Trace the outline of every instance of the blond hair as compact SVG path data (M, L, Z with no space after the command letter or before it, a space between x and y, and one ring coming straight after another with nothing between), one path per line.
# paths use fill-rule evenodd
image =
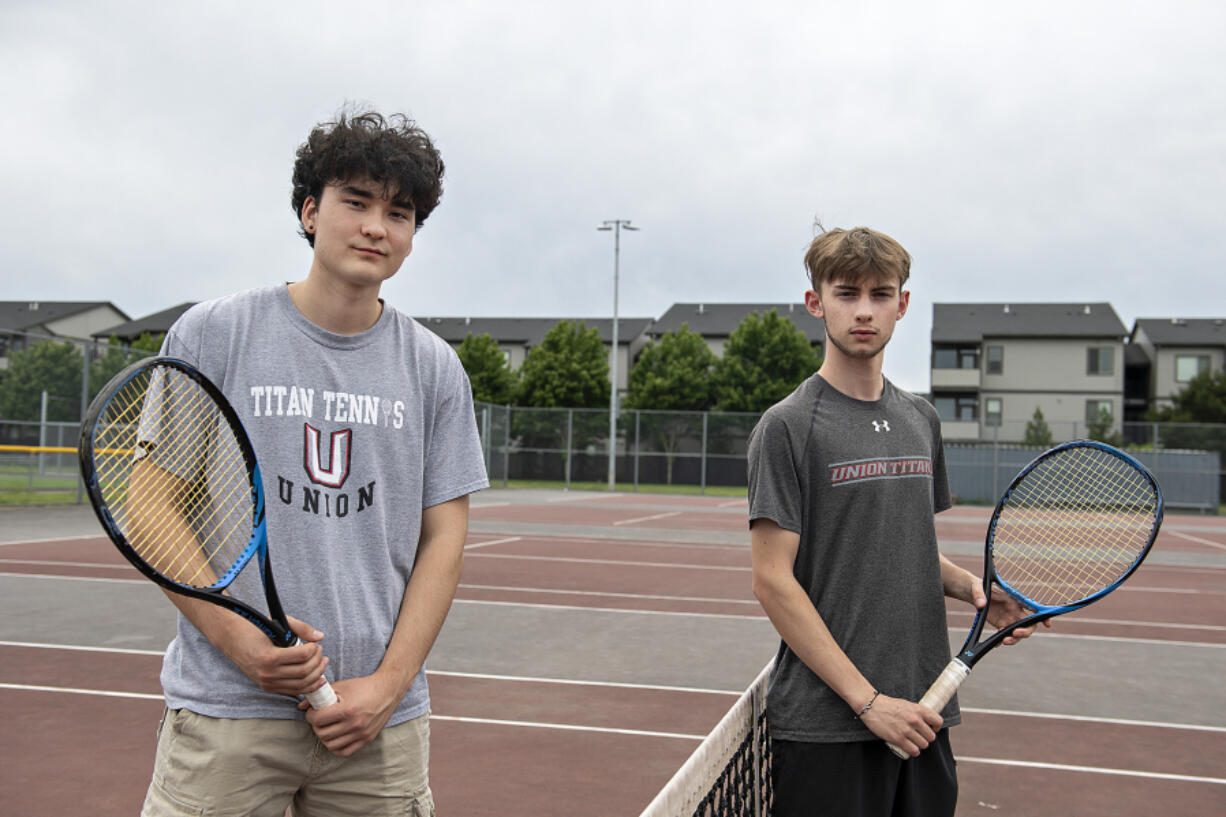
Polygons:
M836 229L823 231L811 242L803 260L814 290L820 292L821 283L859 285L870 279L896 279L900 290L909 278L911 256L896 240L885 234L865 227L857 227L850 230Z

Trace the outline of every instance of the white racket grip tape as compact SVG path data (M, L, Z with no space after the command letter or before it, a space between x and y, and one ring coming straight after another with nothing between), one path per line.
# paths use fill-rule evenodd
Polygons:
M325 680L324 685L316 690L305 695L307 700L313 709L322 709L337 702L338 699L330 683ZM304 643L300 639L296 639L295 647Z
M970 668L958 658L953 658L918 703L939 713L948 703L970 673ZM907 759L911 756L899 747L887 742L890 749L894 754L903 759Z

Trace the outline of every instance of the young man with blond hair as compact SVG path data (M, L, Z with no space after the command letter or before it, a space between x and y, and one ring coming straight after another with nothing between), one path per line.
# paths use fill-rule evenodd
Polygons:
M868 817L933 817L954 814L957 796L956 770L946 728L960 721L956 698L940 715L915 703L950 660L943 595L981 607L986 603L980 580L938 553L933 515L951 506L938 415L927 401L899 389L883 376L883 352L909 305L910 254L886 234L863 228L824 231L813 240L804 259L812 286L804 295L808 312L825 321L826 355L819 371L764 414L749 440L749 492L754 591L781 637L768 695L767 715L773 738L774 817L833 815ZM1001 598L992 602L992 622L998 626L1021 616L1020 607ZM914 758L903 762L890 752L885 740L899 746Z

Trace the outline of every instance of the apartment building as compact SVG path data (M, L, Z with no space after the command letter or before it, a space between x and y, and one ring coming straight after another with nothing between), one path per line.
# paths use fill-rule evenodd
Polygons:
M1084 436L1104 410L1113 421L1111 430L1118 431L1123 414L1125 326L1109 303L1070 304L938 303L933 307L931 377L932 400L942 420L942 431L946 441L986 441L1021 442L1037 407L1058 440Z
M9 352L22 350L32 343L44 338L89 338L95 331L129 320L129 316L109 302L0 301L0 369L7 368Z
M667 333L677 331L684 323L691 330L701 335L716 355L721 356L730 335L749 314L773 311L792 322L820 354L825 341L824 322L810 314L803 303L676 303L648 328L649 337L654 340Z
M453 346L458 347L469 333L477 336L488 334L499 346L512 369L518 369L523 363L529 350L540 344L546 334L565 318L456 317L417 317L418 321ZM627 317L618 319L618 375L619 391L624 392L628 386L628 373L633 361L647 342L646 330L653 323L651 318ZM570 318L598 331L603 342L610 348L609 362L612 367L612 318Z
M1136 389L1130 389L1128 419L1142 419L1146 410L1171 405L1173 396L1182 390L1191 379L1205 372L1218 372L1226 368L1226 318L1142 318L1135 321L1130 337L1130 354L1136 368Z

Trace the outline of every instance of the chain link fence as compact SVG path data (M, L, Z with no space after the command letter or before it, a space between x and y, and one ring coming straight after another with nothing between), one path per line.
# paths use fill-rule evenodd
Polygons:
M696 486L702 491L711 486L745 486L747 482L746 455L748 438L760 415L755 413L624 411L619 414L615 453L616 485L636 491L645 486ZM508 485L513 482L551 482L570 488L574 483L607 485L609 454L607 409L538 409L477 403L476 413L491 484ZM1125 448L1156 474L1170 508L1217 514L1226 493L1226 425L1194 424L1122 423L1103 436L1106 442ZM1084 437L1086 430L1067 424L1069 435L1053 436L1048 445L1030 446L1000 442L946 442L946 457L952 491L960 502L993 504L1019 470L1048 446Z
M748 437L760 415L756 413L625 411L618 413L615 464L617 485L635 490L646 485L677 486L742 486L746 485L746 456ZM491 483L507 485L512 481L553 482L568 488L575 484L607 483L609 468L609 410L596 409L540 409L476 403L477 418Z
M150 352L90 341L35 336L0 329L0 503L82 501L76 473L75 449L80 420L89 400L119 369ZM748 438L760 415L752 413L623 410L619 415L613 449L617 488L635 490L675 486L704 492L711 487L744 487L747 483L746 454ZM609 470L609 415L606 409L540 409L476 403L476 419L492 485L532 482L587 487L607 486ZM1108 428L1092 429L1081 423L1050 423L1050 445L1092 435L1127 449L1156 473L1171 508L1217 513L1226 494L1226 425L1116 422ZM1047 446L1020 446L1018 429L990 429L989 441L945 439L951 488L960 501L992 504L1019 469Z

